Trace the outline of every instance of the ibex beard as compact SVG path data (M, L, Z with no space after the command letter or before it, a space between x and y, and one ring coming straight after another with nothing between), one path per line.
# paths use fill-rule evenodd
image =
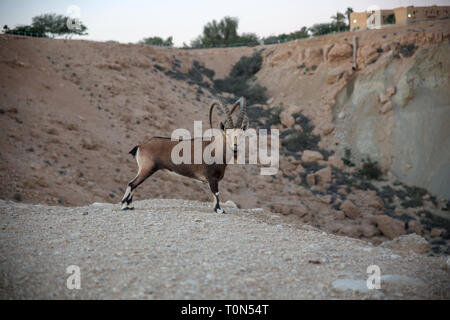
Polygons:
M130 152L136 159L138 166L138 172L135 178L128 183L125 193L121 201L123 211L133 209L132 205L132 201L136 188L154 173L160 170L165 170L193 179L208 183L215 200L214 211L218 213L226 213L220 206L219 199L219 191L218 184L223 178L229 157L237 157L237 145L233 139L233 142L227 141L227 136L231 133L231 129L239 129L246 130L248 123L248 119L246 115L246 109L245 100L242 96L233 106L231 111L219 102L215 102L211 105L209 115L210 128L213 128L212 123L212 110L217 106L226 114L227 118L225 121L220 123L220 134L211 138L211 141L195 141L189 140L183 141L180 143L190 143L191 155L196 153L194 146L201 142L202 155L205 149L210 148L213 150L211 154L215 158L214 150L225 150L222 163L212 162L214 163L205 162L202 157L200 163L191 163L174 163L172 155L173 149L179 145L180 141L174 141L170 138L158 137L151 138L148 142L134 147ZM235 125L231 115L239 104L240 111Z

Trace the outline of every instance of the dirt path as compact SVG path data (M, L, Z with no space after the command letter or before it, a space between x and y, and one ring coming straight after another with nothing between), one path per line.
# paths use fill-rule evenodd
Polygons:
M447 257L430 257L413 253L405 254L374 246L359 240L327 234L309 226L293 227L282 217L260 209L240 210L225 206L229 215L212 214L210 204L180 200L150 200L136 202L136 210L125 212L118 211L118 205L99 204L83 207L52 207L0 201L0 298L91 299L119 298L156 299L283 299L370 298L380 299L411 298L449 298L450 279ZM366 272L369 265L378 265L381 269L381 290L367 290L365 284L368 276ZM69 290L66 286L67 277L66 268L71 265L80 266L81 290Z

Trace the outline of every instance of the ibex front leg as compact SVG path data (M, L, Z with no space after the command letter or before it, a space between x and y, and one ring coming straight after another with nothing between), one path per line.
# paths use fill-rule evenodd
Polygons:
M209 183L210 188L214 196L215 200L215 204L214 211L217 213L226 214L226 213L222 208L221 210L219 200L218 181L216 180L210 180Z

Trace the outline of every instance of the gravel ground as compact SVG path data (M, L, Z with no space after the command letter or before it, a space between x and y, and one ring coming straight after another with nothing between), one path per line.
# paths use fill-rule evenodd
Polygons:
M407 254L380 247L355 239L327 234L308 225L294 227L283 217L260 209L240 210L227 206L228 216L212 213L211 204L180 200L149 200L136 202L134 211L119 212L119 205L95 204L84 207L53 207L0 201L0 299L242 299L426 299L430 298L449 299L450 288L448 256L432 257L413 253ZM379 265L382 277L381 290L368 290L364 284L368 276L367 270L368 265ZM67 277L66 268L71 265L79 266L81 274L81 289L69 290L66 285Z

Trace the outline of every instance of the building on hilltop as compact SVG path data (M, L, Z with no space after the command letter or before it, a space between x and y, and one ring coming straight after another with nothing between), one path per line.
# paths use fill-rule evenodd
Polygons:
M354 12L350 14L350 30L367 29L376 29L393 24L398 25L404 25L409 23L413 23L417 21L421 21L441 19L445 19L450 17L450 6L440 6L432 5L434 6L420 7L410 6L404 7L400 7L388 10L379 9L364 11L366 12Z

